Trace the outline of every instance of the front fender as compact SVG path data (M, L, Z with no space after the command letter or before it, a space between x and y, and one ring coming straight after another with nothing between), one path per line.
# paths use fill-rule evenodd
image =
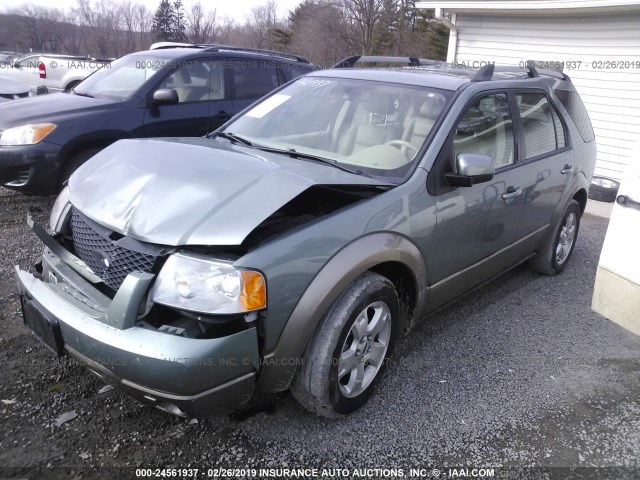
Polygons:
M412 318L419 318L426 306L428 290L426 263L419 249L404 236L389 231L365 236L349 244L334 256L323 268L314 279L300 299L288 320L278 341L273 350L264 355L257 385L258 389L267 392L283 391L289 387L306 349L324 314L343 291L359 276L377 265L387 262L396 262L406 266L413 275L416 288L416 296Z

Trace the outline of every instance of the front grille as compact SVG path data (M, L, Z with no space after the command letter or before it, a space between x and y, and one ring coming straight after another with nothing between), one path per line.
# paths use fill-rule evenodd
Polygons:
M71 220L72 238L76 255L88 265L113 291L118 289L128 274L135 271L144 272L150 272L155 261L155 256L138 252L121 247L117 243L95 229L73 208Z

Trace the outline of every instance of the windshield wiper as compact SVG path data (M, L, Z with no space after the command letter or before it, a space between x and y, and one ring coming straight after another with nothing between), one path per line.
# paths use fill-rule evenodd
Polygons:
M227 139L235 143L241 143L249 147L253 147L253 144L248 140L234 134L230 132L215 132L212 134L208 134L206 138L212 138L219 137Z
M370 176L365 174L359 169L354 170L340 164L337 160L330 159L323 157L307 153L299 152L292 148L288 149L281 149L261 146L257 146L258 149L269 152L289 155L292 158L301 158L313 160L327 164L346 172L357 175L361 175L369 177Z

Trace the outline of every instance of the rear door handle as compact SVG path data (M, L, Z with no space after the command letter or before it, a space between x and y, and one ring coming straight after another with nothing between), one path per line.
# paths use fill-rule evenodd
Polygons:
M514 187L510 186L502 196L502 198L506 200L511 199L512 199L521 195L523 191L521 187Z
M567 174L572 172L574 168L570 165L569 164L565 164L564 168L561 170L561 174Z

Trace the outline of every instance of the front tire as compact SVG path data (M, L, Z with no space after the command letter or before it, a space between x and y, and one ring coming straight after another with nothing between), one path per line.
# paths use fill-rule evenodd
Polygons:
M529 266L535 271L539 273L551 276L558 274L565 268L573 251L579 231L581 212L579 205L576 200L571 200L567 206L564 213L554 231L553 235L544 250L529 260Z
M321 416L333 418L348 414L360 408L370 397L391 352L399 330L400 305L395 288L387 278L369 271L357 279L341 294L323 318L306 352L303 365L297 373L291 388L293 395L304 408Z

